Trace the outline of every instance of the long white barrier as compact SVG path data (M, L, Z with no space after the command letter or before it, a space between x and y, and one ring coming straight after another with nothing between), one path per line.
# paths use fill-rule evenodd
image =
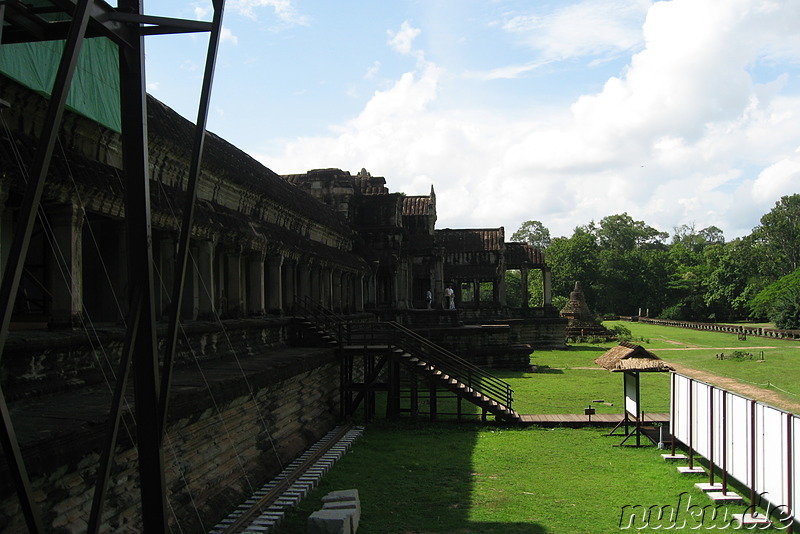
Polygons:
M724 480L728 475L750 489L750 498L765 505L769 503L773 510L781 506L781 516L794 518L795 525L800 517L800 425L800 417L677 373L673 373L671 383L671 428L674 437L690 449L690 457L697 453L709 461L712 481L715 473Z

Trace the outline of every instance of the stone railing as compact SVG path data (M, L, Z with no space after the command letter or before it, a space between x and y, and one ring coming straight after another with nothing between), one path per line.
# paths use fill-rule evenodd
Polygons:
M742 337L751 336L800 341L800 330L786 330L771 328L751 326L716 323L707 323L638 317L639 322L664 326L670 326L693 329L736 334Z

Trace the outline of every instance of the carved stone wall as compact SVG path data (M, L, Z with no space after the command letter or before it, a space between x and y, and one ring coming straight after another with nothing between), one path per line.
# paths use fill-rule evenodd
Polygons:
M339 418L339 366L333 351L306 349L302 352L262 354L207 366L203 377L190 374L178 374L179 387L173 394L171 417L165 440L164 454L172 524L180 523L182 532L205 532L332 427ZM42 509L46 530L54 532L80 532L85 530L94 488L99 449L105 433L104 417L108 408L108 394L84 389L82 393L40 398L34 403L11 405L12 416L16 418L37 505ZM130 436L135 434L135 423L127 416L115 457L101 532L139 534L141 526L136 450L131 447ZM27 532L4 459L0 464L0 531L10 534ZM68 421L50 432L43 425L54 416Z

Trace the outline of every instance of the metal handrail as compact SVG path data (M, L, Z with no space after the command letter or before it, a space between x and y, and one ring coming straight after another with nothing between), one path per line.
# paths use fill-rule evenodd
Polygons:
M513 390L508 383L492 375L483 369L445 349L396 322L376 322L348 325L344 328L342 341L347 344L380 345L394 346L417 357L456 380L491 399L501 403L510 408L513 401Z
M508 383L469 361L451 352L395 321L385 322L352 323L308 297L303 297L296 302L297 310L324 330L336 334L340 345L385 345L390 348L396 347L415 356L461 383L510 409L513 401L513 390Z
M316 324L325 330L333 333L338 331L340 325L346 323L346 319L338 315L307 296L303 296L295 302L296 311L310 319Z
M391 324L405 336L420 344L428 355L430 361L443 370L447 370L450 376L457 379L461 376L469 377L470 382L480 384L483 391L489 391L495 394L495 400L501 400L506 407L510 408L513 401L513 390L508 383L486 371L486 370L432 342L428 339L398 323L392 322ZM470 386L471 383L463 382Z

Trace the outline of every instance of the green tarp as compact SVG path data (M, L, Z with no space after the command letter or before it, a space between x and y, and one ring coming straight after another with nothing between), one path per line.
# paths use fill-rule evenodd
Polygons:
M117 132L121 131L119 87L119 70L117 46L106 38L92 38L84 42L67 102L68 108L89 118ZM26 86L38 92L49 96L52 90L53 83L64 45L63 41L17 44L8 44L0 46L0 72Z

